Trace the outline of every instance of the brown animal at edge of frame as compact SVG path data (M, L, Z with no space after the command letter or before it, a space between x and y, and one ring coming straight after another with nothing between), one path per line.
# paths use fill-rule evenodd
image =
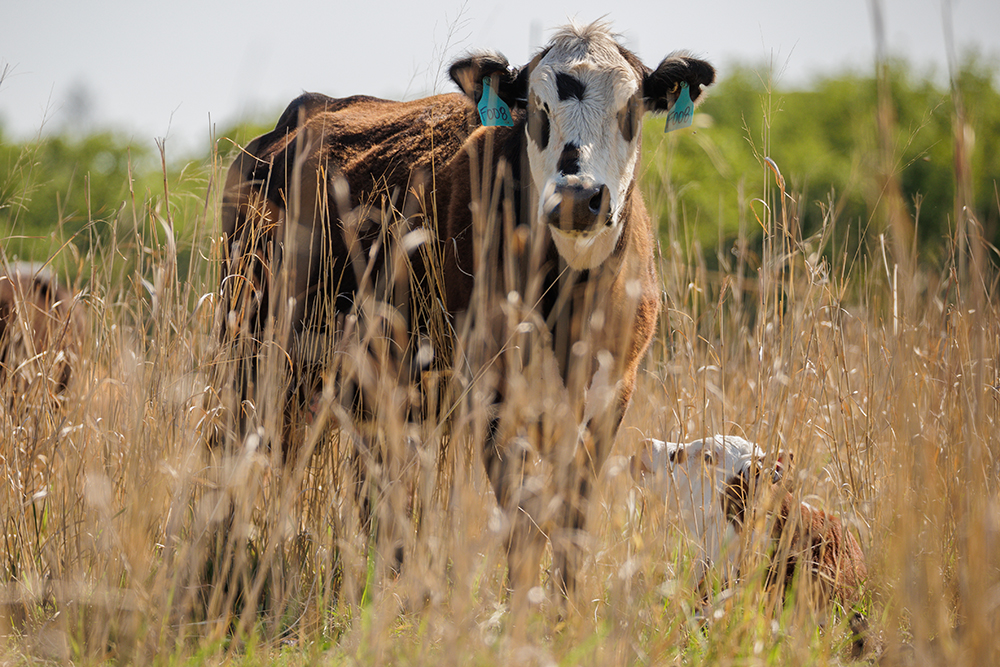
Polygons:
M48 269L28 264L12 263L0 268L0 385L7 385L9 390L21 396L39 377L45 381L44 398L55 399L64 393L71 379L79 350L80 338L83 332L83 314L71 291L60 283ZM18 383L10 390L12 381Z

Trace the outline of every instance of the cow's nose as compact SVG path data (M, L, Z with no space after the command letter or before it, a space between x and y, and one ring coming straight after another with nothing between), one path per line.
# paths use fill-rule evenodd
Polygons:
M606 221L609 208L609 192L607 186L602 184L588 187L577 185L561 185L556 187L554 195L551 199L552 205L547 212L548 222L565 231L590 231Z

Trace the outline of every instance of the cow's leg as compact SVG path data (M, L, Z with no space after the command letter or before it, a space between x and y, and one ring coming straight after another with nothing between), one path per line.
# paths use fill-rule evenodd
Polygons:
M586 529L586 522L590 499L602 466L610 451L623 418L632 391L625 389L605 412L590 421L581 441L576 448L574 460L560 460L556 474L560 476L561 510L550 537L553 551L553 579L567 606L572 607L576 604L577 582L588 546L589 535Z
M505 544L507 553L511 619L515 627L529 609L530 590L537 585L542 556L545 548L546 536L541 529L539 518L532 515L538 504L526 498L529 493L526 483L530 453L527 449L505 444L501 446L499 419L493 419L490 423L484 455L484 463L496 497L499 508L508 523Z
M567 488L563 502L563 514L559 522L559 527L553 531L552 538L553 559L552 576L555 585L568 605L574 606L577 583L577 577L583 561L587 537L585 529L588 498L593 485L589 475L582 474L575 484Z
M507 542L508 575L510 586L510 612L515 634L522 634L526 627L524 621L531 605L539 602L533 598L533 590L537 587L542 558L546 543L546 537L533 517L519 508L515 508L507 514L511 519L510 533Z

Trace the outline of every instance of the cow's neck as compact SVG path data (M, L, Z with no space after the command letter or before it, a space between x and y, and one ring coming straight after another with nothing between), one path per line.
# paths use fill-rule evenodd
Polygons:
M612 317L613 304L609 302L612 284L620 268L623 244L619 244L619 248L599 267L581 271L574 270L552 249L547 267L542 304L542 313L553 337L553 347L563 380L568 383L570 374L577 363L591 364L603 340L601 333L590 330L596 310L604 310L603 320L609 323ZM579 355L574 355L573 348L579 341L592 348ZM581 369L576 369L589 375L593 370Z

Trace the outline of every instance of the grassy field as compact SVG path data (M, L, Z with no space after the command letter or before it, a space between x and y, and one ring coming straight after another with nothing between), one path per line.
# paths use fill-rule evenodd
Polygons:
M656 340L589 511L590 538L582 588L565 614L549 586L535 592L532 617L516 620L524 632L515 638L506 609L501 521L479 458L485 415L459 380L443 375L424 378L443 399L447 418L410 425L398 410L381 411L376 435L389 481L372 491L379 530L365 531L361 496L354 491L355 428L300 426L304 454L285 466L278 452L258 445L280 430L275 410L264 417L266 437L210 451L205 445L218 428L218 358L213 335L219 262L218 217L223 158L204 170L204 199L179 201L166 178L161 193L138 195L110 221L110 241L81 255L57 238L49 262L58 273L75 275L88 322L69 390L55 396L45 376L52 357L29 358L0 390L1 513L0 663L287 664L563 664L816 665L848 663L845 622L800 599L777 600L762 588L764 565L748 548L741 583L703 609L695 590L694 563L677 516L634 487L624 460L645 435L682 441L716 433L741 434L769 451L792 450L796 463L789 488L814 506L839 514L859 537L870 566L864 605L875 648L925 664L996 664L1000 658L1000 495L1000 385L996 258L973 213L957 202L948 262L927 268L909 243L914 222L900 194L891 146L881 146L872 155L882 195L869 220L840 220L831 197L820 232L802 239L798 211L814 204L785 191L777 165L759 165L770 177L766 191L740 195L740 234L718 271L708 271L679 206L663 221L660 270L665 306ZM663 139L651 122L646 134L648 172L668 173L674 136ZM676 200L679 184L662 177L643 183L653 211ZM856 255L837 256L829 251L833 231L851 227L865 239ZM392 550L377 532L401 539L406 563L399 574L391 571ZM186 215L186 238L175 238L176 217ZM760 248L747 240L759 226L765 233ZM544 399L527 388L519 398L527 404ZM760 136L760 155L779 137ZM400 387L386 386L387 405ZM281 378L270 382L276 403Z

